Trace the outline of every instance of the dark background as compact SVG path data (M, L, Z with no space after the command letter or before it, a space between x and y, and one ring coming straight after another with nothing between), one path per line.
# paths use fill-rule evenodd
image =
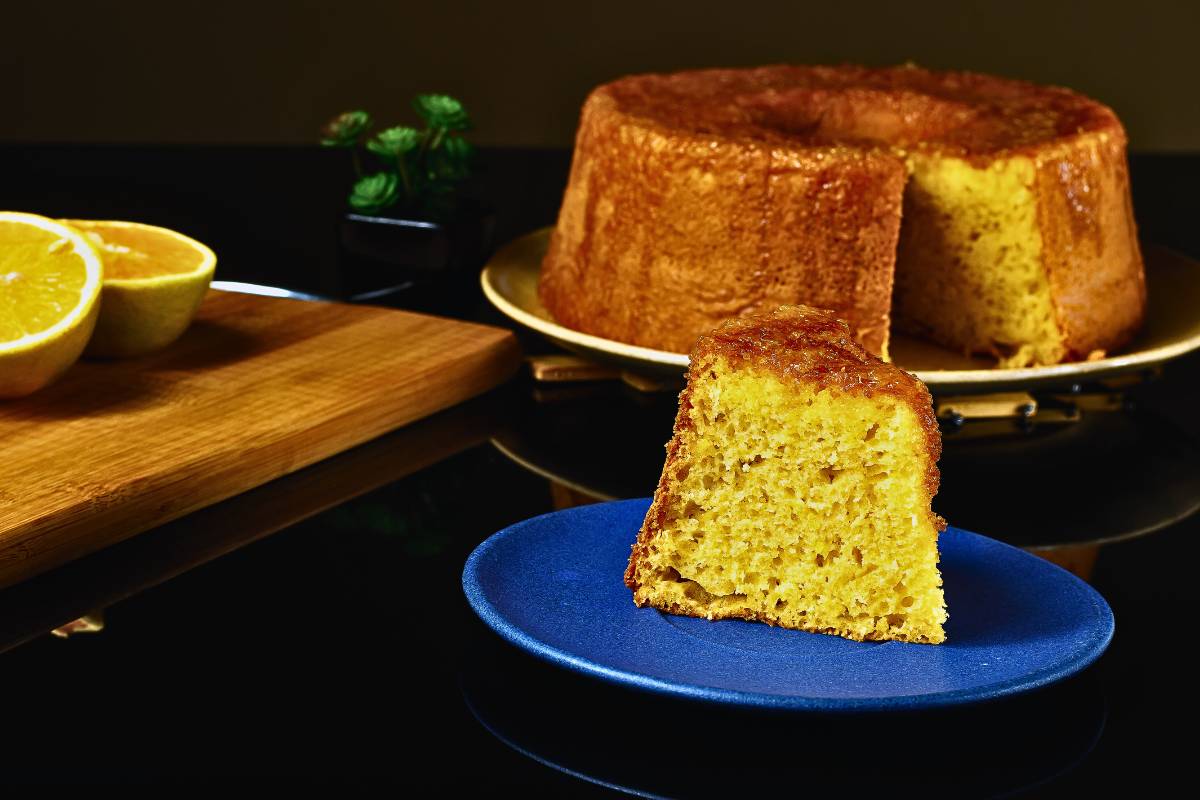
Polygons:
M409 101L418 92L447 92L462 98L477 121L476 142L489 146L567 146L572 138L581 101L592 86L628 73L697 67L846 61L882 65L913 61L930 67L968 69L1069 86L1111 105L1126 123L1134 151L1200 150L1200 103L1195 102L1200 4L1188 2L1044 2L765 2L761 0L694 0L684 3L620 0L601 3L489 2L325 2L273 0L168 3L154 0L101 3L72 1L6 4L1 20L0 75L5 76L0 142L308 143L326 118L354 106L371 110L384 125L410 120Z

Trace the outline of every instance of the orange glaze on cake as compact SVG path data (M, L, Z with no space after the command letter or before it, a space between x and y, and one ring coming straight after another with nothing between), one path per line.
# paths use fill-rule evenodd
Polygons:
M969 73L937 73L909 66L892 68L776 66L744 70L712 70L627 77L593 90L583 109L571 175L543 271L539 295L556 320L572 328L620 341L679 352L724 320L798 302L834 310L869 351L884 355L893 312L901 326L959 349L1040 363L1077 358L1122 345L1141 322L1145 290L1129 200L1124 131L1111 109L1068 90ZM995 227L1028 243L1014 250ZM958 311L957 325L942 324L940 316Z

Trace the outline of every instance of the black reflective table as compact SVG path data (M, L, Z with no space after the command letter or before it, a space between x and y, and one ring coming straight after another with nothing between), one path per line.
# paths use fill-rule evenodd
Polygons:
M508 647L473 617L459 588L463 560L479 541L505 525L555 508L651 492L675 408L671 393L644 393L614 380L547 386L524 375L490 394L0 593L0 675L4 681L0 782L297 783L396 787L451 795L514 790L533 795L753 796L770 791L945 797L1109 794L1126 785L1150 797L1191 776L1189 724L1197 713L1189 637L1200 524L1200 424L1195 415L1200 357L1170 363L1158 377L1121 389L1121 404L1065 424L946 430L942 490L934 506L954 524L1042 552L1088 577L1115 609L1118 634L1098 664L1063 684L1013 700L933 713L830 717L740 712L653 697L562 672ZM328 294L341 266L334 231L345 187L339 154L314 149L0 146L0 206L63 216L133 218L177 228L208 242L220 255L218 277ZM570 158L565 152L487 150L473 190L495 206L498 242L552 222ZM1135 204L1143 238L1200 257L1193 189L1200 177L1200 156L1133 157ZM474 288L432 286L388 298L393 305L505 324ZM81 617L102 630L54 637L50 631ZM547 344L521 333L529 353L550 352Z

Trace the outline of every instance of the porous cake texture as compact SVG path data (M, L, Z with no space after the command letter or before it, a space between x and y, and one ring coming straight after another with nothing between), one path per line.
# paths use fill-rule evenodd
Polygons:
M741 70L706 70L626 77L593 90L583 108L569 182L542 271L539 296L556 320L572 328L624 342L681 353L723 320L797 302L833 310L848 322L855 338L871 352L885 357L891 324L966 353L990 354L1009 367L1090 358L1126 343L1141 322L1146 292L1130 202L1123 127L1111 109L1069 90L963 72L935 72L911 66L889 68L776 66Z
M672 613L713 619L740 618L856 639L941 643L947 618L938 568L937 534L945 523L930 510L937 487L941 442L928 391L917 379L868 353L854 341L846 324L825 311L794 305L767 315L731 320L696 343L660 483L633 549L625 578L636 603Z

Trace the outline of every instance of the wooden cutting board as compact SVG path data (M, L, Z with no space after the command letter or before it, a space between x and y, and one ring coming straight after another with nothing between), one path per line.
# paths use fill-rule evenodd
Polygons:
M480 325L379 308L281 299L211 291L186 334L164 352L138 360L77 363L59 382L27 398L0 402L0 586L9 585L296 470L485 391L508 379L521 360L518 345L510 332Z

